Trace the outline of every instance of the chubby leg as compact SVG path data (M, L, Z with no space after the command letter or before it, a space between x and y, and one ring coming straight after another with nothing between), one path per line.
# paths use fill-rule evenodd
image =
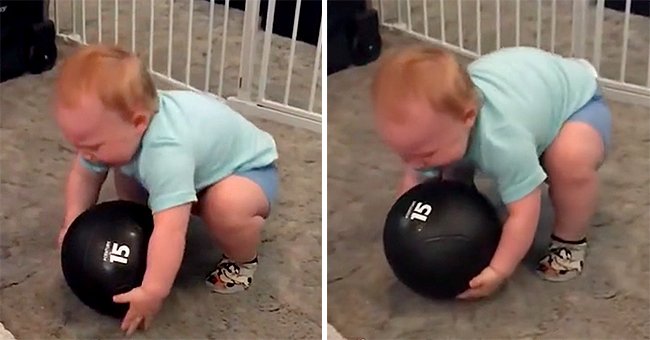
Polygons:
M599 181L597 171L605 157L605 147L601 134L591 126L583 122L574 122L568 121L563 127L555 140L545 152L543 162L548 175L549 193L555 212L555 217L552 240L549 252L540 262L538 272L546 279L553 281L564 281L579 275L582 270L586 246L586 237L589 225L597 207Z
M554 234L561 239L572 241L576 241L585 237L591 219L595 212L598 198L598 169L603 161L605 151L600 134L587 124L568 122L562 129L557 139L547 151L544 160L549 178L549 192L556 214L554 229Z
M135 180L123 174L119 171L114 171L114 183L116 192L119 199L124 200L131 201L143 204L147 204L148 194L146 190Z
M210 233L217 244L224 253L224 257L218 265L216 270L208 276L208 282L214 286L214 290L221 293L234 293L248 288L252 281L252 276L257 264L257 248L261 240L261 230L270 209L268 200L262 188L252 180L241 176L233 175L211 186L199 199L198 211Z

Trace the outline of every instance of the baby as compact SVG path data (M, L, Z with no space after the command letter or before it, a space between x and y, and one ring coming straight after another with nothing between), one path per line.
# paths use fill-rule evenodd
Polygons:
M67 179L64 222L59 235L59 246L71 222L82 212L97 202L99 193L109 170L113 168L115 189L119 198L148 204L152 211L155 227L149 243L147 269L141 286L113 299L120 303L130 303L130 308L122 323L122 329L131 335L141 324L146 329L170 292L183 256L189 219L192 213L201 217L213 239L225 254L205 281L218 293L235 293L249 288L258 263L257 254L261 230L278 190L278 176L275 163L278 155L274 139L224 104L208 96L189 91L158 91L146 68L136 56L115 46L95 45L81 48L62 63L56 82L53 104L53 115L64 137L78 151Z
M540 215L541 185L547 182L555 216L552 238L546 254L539 262L537 273L545 279L552 281L566 281L581 274L587 246L586 234L597 204L598 180L597 171L604 160L610 144L611 126L610 112L600 93L595 69L586 60L566 58L530 47L505 48L481 57L464 69L450 53L431 47L411 47L385 56L381 60L372 85L372 97L377 131L382 139L404 162L404 174L397 194L403 193L424 179L434 177L445 179L459 176L453 169L462 169L467 164L493 178L508 212L499 246L488 267L470 282L470 288L458 298L474 298L490 295L512 274L531 246Z

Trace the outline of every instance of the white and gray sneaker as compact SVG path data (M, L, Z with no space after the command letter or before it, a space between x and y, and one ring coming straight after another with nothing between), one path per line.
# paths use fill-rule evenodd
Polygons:
M224 294L231 294L243 291L249 288L252 283L253 275L257 267L258 263L257 257L251 261L241 264L239 264L229 259L224 255L217 265L215 270L207 276L206 283L211 287L214 292Z

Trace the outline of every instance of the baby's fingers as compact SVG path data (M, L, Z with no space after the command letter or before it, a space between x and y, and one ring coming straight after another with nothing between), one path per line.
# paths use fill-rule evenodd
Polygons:
M472 279L469 283L470 288L474 289L479 288L484 285L485 285L485 277L483 273L482 273Z
M473 299L481 297L481 293L480 289L474 289L470 288L461 294L456 297L459 299L465 300L469 299Z
M140 315L133 320L129 326L127 331L126 334L128 336L132 335L138 328L140 325L142 321L142 317Z
M143 328L145 331L149 329L151 325L153 317L146 317L144 320L143 324Z

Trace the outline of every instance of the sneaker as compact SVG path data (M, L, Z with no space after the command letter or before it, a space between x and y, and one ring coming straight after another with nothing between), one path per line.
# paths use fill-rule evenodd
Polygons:
M543 279L555 282L561 282L570 280L580 275L583 269L587 246L586 239L571 242L562 240L553 235L547 254L539 261L536 271Z
M223 256L213 272L206 277L206 282L212 289L215 292L223 294L229 294L241 292L249 288L252 282L252 278L258 263L257 257L251 261L243 264L239 264Z

